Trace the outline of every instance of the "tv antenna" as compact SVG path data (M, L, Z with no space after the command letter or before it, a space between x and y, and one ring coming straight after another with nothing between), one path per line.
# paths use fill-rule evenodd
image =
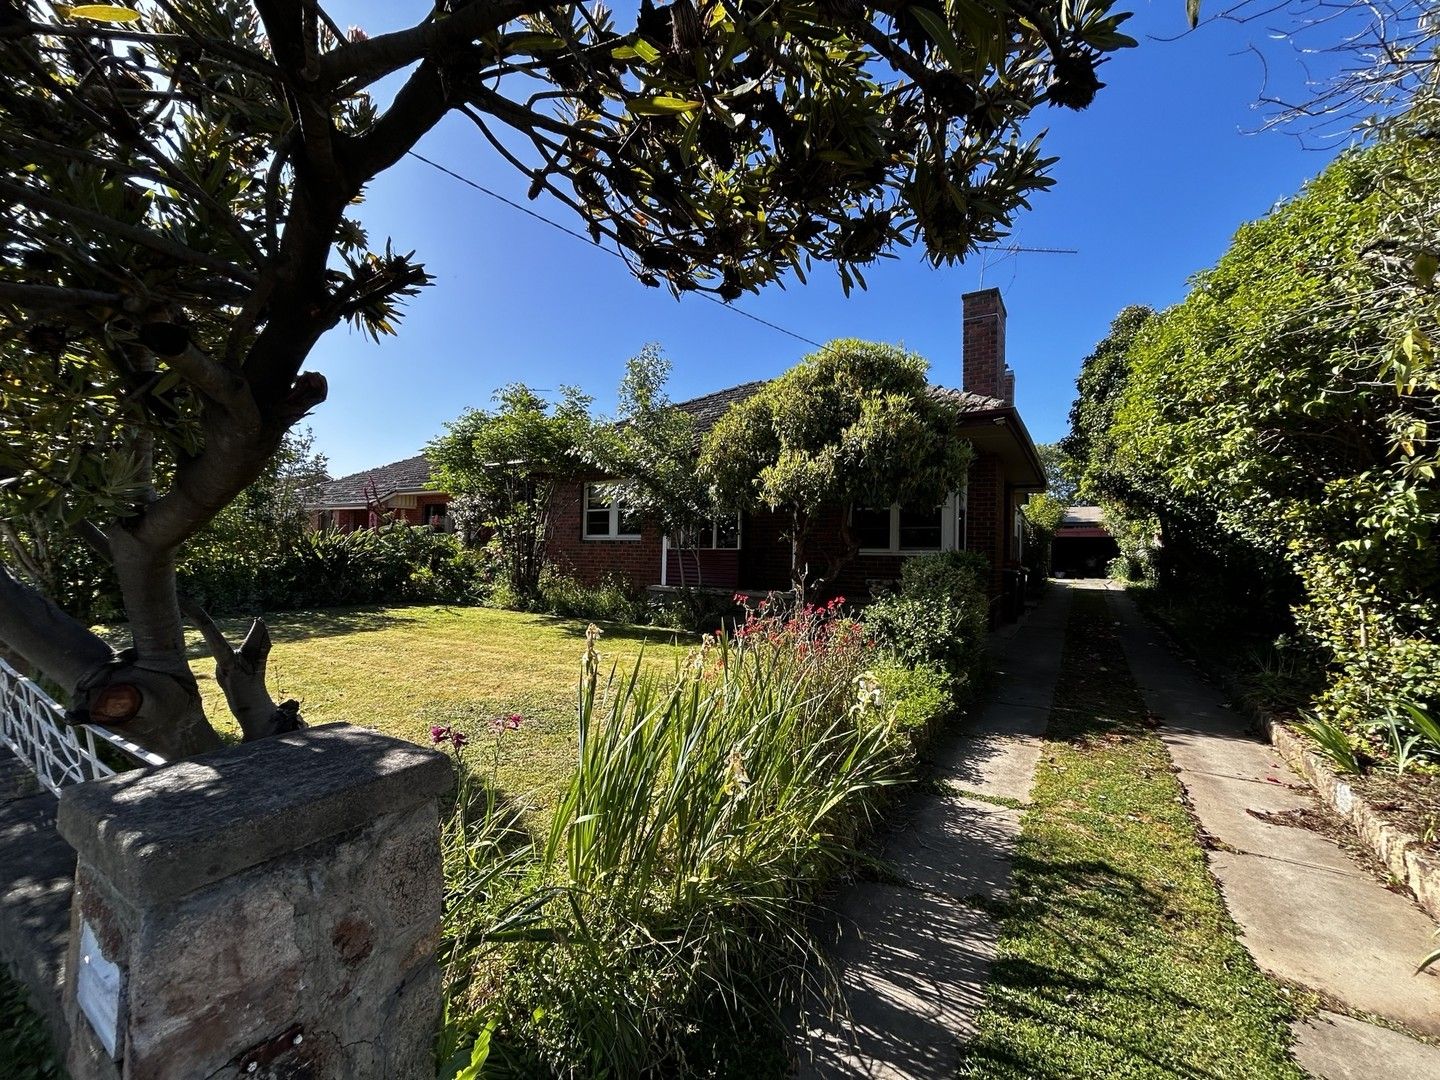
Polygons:
M993 265L997 265L1009 258L1022 254L1065 255L1079 255L1078 249L1023 246L1017 243L1002 245L988 245L977 248L982 254L979 278L979 285L983 287L986 270ZM999 257L992 261L989 257L993 253L999 253Z

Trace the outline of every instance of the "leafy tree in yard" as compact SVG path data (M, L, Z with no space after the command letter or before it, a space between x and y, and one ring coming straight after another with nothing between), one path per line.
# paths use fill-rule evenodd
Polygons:
M1193 551L1214 561L1237 549L1267 563L1260 584L1284 575L1297 584L1295 622L1329 668L1329 686L1317 704L1323 713L1355 728L1391 717L1406 723L1403 705L1440 703L1440 565L1433 546L1440 523L1440 361L1440 253L1434 229L1434 201L1440 189L1440 157L1433 136L1438 105L1427 97L1372 145L1342 155L1298 195L1262 220L1243 227L1218 265L1199 276L1187 300L1150 322L1126 349L1124 387L1101 436L1104 474L1134 490L1146 490L1163 523L1190 521ZM1089 476L1101 475L1102 463L1092 452Z
M519 601L535 598L550 528L549 513L556 485L579 474L583 468L583 453L596 434L590 411L591 399L572 387L561 388L560 400L553 405L522 384L512 384L497 393L499 408L495 411L467 410L459 419L446 425L448 433L430 444L425 451L436 467L436 481L439 486L464 498L473 507L480 526L493 532L493 539L503 555L511 591Z
M134 644L120 656L30 585L0 573L0 640L70 693L77 718L124 724L134 740L172 758L218 747L185 655L175 564L179 550L259 475L286 432L327 396L324 377L301 369L319 337L344 321L376 338L393 332L402 302L430 280L413 256L370 240L353 209L368 184L454 111L543 194L573 209L597 242L612 245L645 283L734 297L821 261L834 263L847 287L895 245L918 242L935 263L948 262L1003 234L1013 214L1050 181L1038 141L1020 138L1019 125L1042 103L1083 109L1101 86L1095 71L1107 52L1130 45L1108 0L1015 0L1002 4L693 1L640 5L638 15L559 0L444 0L407 27L374 36L341 30L318 2L150 0L141 9L10 0L0 12L0 312L3 316L0 447L1 517L35 513L76 532L113 564ZM268 642L260 624L242 651L207 633L234 714L248 739L294 725L264 687Z
M667 533L683 529L706 517L712 509L708 494L696 470L697 439L692 416L671 404L664 389L672 367L657 345L649 344L627 363L627 370L619 389L616 422L603 428L589 457L601 469L618 480L612 485L616 495L643 517L660 525Z
M957 437L958 414L948 400L929 391L926 360L896 347L854 340L830 342L746 400L731 407L704 439L699 467L717 505L728 510L761 507L787 515L792 557L792 583L798 595L831 579L860 549L843 514L840 549L823 552L826 563L821 581L812 580L808 559L815 554L810 543L819 514L834 507L938 504L961 485L974 453L968 443Z

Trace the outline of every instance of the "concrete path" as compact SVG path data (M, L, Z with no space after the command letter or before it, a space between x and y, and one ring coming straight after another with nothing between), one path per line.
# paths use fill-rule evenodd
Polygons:
M798 1077L952 1078L958 1066L962 1041L973 1035L998 937L998 926L977 902L1005 895L1022 811L972 796L1023 803L1028 799L1060 663L1070 591L1054 587L1031 617L991 642L999 674L997 685L966 729L939 747L934 777L941 789L918 798L884 850L892 881L855 883L840 900L837 957L849 1018L817 1019L804 1035Z
M1160 730L1201 826L1214 842L1208 860L1246 945L1262 969L1283 980L1309 988L1337 1009L1296 1028L1295 1055L1302 1067L1321 1080L1406 1080L1440 1076L1440 1048L1340 1013L1370 1014L1423 1036L1440 1036L1440 975L1412 973L1419 958L1429 951L1434 924L1407 896L1389 890L1331 839L1307 829L1282 825L1258 816L1292 810L1320 810L1316 798L1267 743L1249 731L1242 716L1224 707L1223 695L1173 656L1123 592L1112 588L1107 592L1129 664L1149 709L1163 721Z

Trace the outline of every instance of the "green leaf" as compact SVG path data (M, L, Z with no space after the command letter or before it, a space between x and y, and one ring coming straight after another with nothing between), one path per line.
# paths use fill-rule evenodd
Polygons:
M83 18L98 21L128 23L140 19L140 12L122 5L108 4L84 4L75 6L57 5L54 10L62 17L75 18Z
M1440 272L1440 258L1428 251L1418 253L1415 258L1413 267L1416 280L1422 287L1429 287L1432 283L1438 270Z
M948 26L942 17L932 10L912 4L908 10L933 40L952 68L958 71L965 70L968 66Z
M663 95L657 95L652 97L638 98L628 104L628 111L633 115L679 115L693 112L701 108L700 102Z

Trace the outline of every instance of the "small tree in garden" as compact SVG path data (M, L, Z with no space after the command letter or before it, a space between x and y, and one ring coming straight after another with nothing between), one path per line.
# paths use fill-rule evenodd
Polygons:
M1030 496L1022 509L1027 533L1026 537L1027 565L1036 570L1043 576L1048 576L1052 563L1052 548L1055 535L1063 521L1069 504L1047 491Z
M1012 0L1004 6L687 0L625 11L561 0L445 0L387 34L341 29L318 0L148 0L136 7L9 0L0 12L0 351L0 518L32 513L80 536L113 566L134 646L121 656L31 585L0 571L0 640L70 694L76 718L123 724L134 740L173 759L217 747L186 652L174 564L180 548L258 477L288 431L327 396L324 376L301 370L319 338L343 322L377 339L394 331L401 303L430 281L413 255L369 238L354 208L370 183L454 111L542 195L573 211L593 238L621 255L641 282L733 298L823 261L835 264L846 288L896 245L919 243L935 263L949 262L1004 234L1013 215L1050 182L1038 139L1021 138L1020 125L1041 104L1085 108L1101 86L1096 71L1105 54L1129 45L1107 0ZM270 735L297 722L266 691L264 627L236 651L195 608L246 739Z
M595 440L595 426L590 415L591 398L570 387L561 388L559 401L553 405L522 384L512 384L497 393L498 408L493 412L470 410L446 426L446 434L429 445L426 452L436 469L436 481L443 489L465 498L472 505L480 526L490 530L503 556L509 586L517 599L532 599L537 593L550 527L549 512L556 484L576 476L584 467L583 451Z
M696 526L714 516L714 502L696 467L699 444L692 415L672 405L664 389L672 367L657 345L650 344L628 362L626 374L619 388L616 422L600 429L588 457L603 473L617 479L610 485L615 495L645 519L656 524L682 546L696 535Z
M898 347L847 339L832 341L748 399L733 406L705 438L698 467L717 505L729 509L763 507L786 514L792 557L792 585L800 596L832 578L860 549L845 512L841 516L840 544L820 553L826 562L817 580L810 565L814 527L821 512L839 507L940 503L961 486L973 456L971 446L957 435L959 416L955 407L929 390L927 361Z

